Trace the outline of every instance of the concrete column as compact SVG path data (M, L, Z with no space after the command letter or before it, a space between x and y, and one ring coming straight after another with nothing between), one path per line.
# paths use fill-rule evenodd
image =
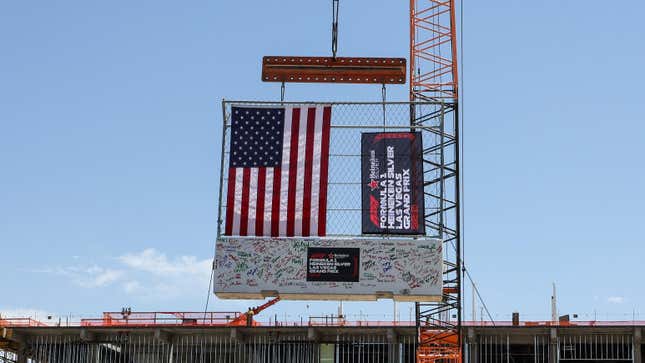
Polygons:
M479 363L479 351L477 341L477 336L474 328L469 328L467 334L467 339L466 343L468 344L468 360L466 363Z
M394 342L390 343L391 351L391 357L390 362L395 362L402 363L401 358L402 360L401 351L401 343L397 341L398 342Z
M88 352L87 362L96 363L100 363L100 345L96 344L89 345Z
M171 343L170 346L169 354L168 363L173 363L174 351L174 343Z
M86 329L81 329L80 334L80 339L85 342L92 342L96 340L96 337L94 333Z
M17 354L17 363L27 363L28 361L27 351L26 348L22 347L24 348L20 348Z
M6 328L2 328L1 333L1 337L14 343L17 345L16 360L17 363L27 363L28 359L28 354L27 350L28 344L27 338L21 334L15 333L12 329Z
M636 363L642 363L642 353L641 349L642 339L642 332L640 327L636 327L635 329L634 327L633 338L633 362Z
M155 329L154 334L154 338L159 341L169 345L169 354L168 363L173 363L174 347L174 345L175 337L171 334L160 329Z
M318 341L319 339L319 335L315 328L311 327L310 326L307 330L307 339L310 341Z
M398 339L398 335L394 329L388 329L387 334L387 340L389 349L388 358L388 362L399 362L400 354L399 344Z
M551 363L555 363L559 362L558 345L558 337L557 330L556 328L552 328L550 329L549 350L549 362Z

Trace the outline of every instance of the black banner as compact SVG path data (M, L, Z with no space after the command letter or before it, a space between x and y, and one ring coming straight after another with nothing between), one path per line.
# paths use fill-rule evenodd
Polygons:
M362 133L362 234L425 234L424 217L422 138L420 132L390 132L386 133Z
M310 247L307 251L307 281L353 282L359 282L360 252L360 248L336 248Z

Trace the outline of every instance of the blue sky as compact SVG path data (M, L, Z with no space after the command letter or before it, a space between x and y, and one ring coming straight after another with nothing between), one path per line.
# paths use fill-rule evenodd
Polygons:
M0 311L37 310L61 315L88 316L130 305L135 310L203 310L216 230L221 98L271 100L279 98L279 85L260 83L260 57L271 54L322 55L330 54L330 1L235 2L207 1L116 1L106 2L69 1L3 2L0 8L0 252L2 266ZM644 122L645 32L641 17L645 4L632 0L613 7L599 1L466 1L464 54L465 238L466 260L493 315L501 320L517 309L527 319L548 318L551 282L558 282L561 313L576 313L591 318L631 319L635 311L645 320L645 291L642 287L645 222ZM408 56L408 10L405 2L356 0L341 2L339 56ZM288 100L379 100L380 86L288 85ZM335 312L335 303L280 302L270 312L295 318L299 315ZM371 314L374 319L392 315L392 302L346 304L349 314ZM214 310L241 310L256 302L210 300ZM405 100L408 86L391 86L388 93L391 100ZM401 318L408 318L408 305L401 305Z

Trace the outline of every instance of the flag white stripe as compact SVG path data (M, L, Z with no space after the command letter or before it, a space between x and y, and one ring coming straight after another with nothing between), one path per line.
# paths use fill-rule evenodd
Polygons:
M258 176L259 168L250 168L250 180L249 187L250 185L249 198L248 216L247 233L248 236L255 236L255 227L257 203L258 191Z
M316 108L314 135L313 158L312 166L312 178L311 199L310 232L311 236L317 236L318 234L319 203L320 185L320 165L321 161L322 137L323 115L324 106L318 105Z
M292 116L293 107L286 107L285 110L282 157L280 198L279 219L279 236L285 236L287 231L287 212L289 169L290 148L291 138Z
M274 168L266 168L265 188L264 213L263 224L263 236L271 236L271 218L272 212L273 190L274 172Z
M305 178L306 141L307 137L307 130L308 108L301 108L300 118L298 142L297 162L296 175L291 177L296 177L295 205L294 222L294 235L298 236L302 235L303 209L304 186Z
M242 190L243 184L243 168L237 168L235 175L235 183L234 211L232 231L232 235L239 235L240 231L241 213Z

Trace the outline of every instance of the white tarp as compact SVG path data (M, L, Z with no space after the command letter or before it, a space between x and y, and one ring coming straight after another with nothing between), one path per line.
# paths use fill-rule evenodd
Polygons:
M269 296L279 296L284 299L330 299L373 300L379 298L391 298L402 301L438 301L442 296L442 242L437 239L319 239L297 238L246 238L224 237L217 242L216 255L215 294L222 298L261 298Z

